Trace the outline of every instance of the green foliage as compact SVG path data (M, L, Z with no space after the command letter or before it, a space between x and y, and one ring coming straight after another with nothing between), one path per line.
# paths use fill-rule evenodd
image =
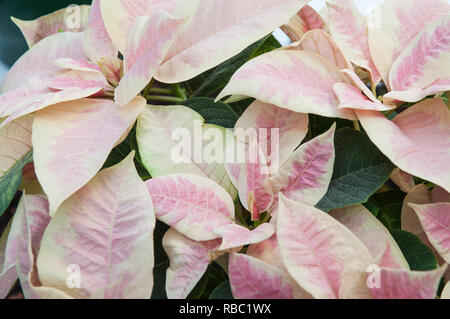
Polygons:
M348 128L337 129L335 138L336 160L335 160L333 176L327 193L317 205L318 208L327 212L335 208L339 208L366 202L372 194L376 192L388 179L395 166L376 148L365 133Z
M22 171L25 165L32 161L32 151L30 151L20 159L7 171L4 174L0 179L0 216L4 213L15 196L17 190L20 185L22 178Z
M220 101L215 104L214 99L210 98L203 97L201 98L193 98L185 101L179 104L189 107L201 115L205 119L205 123L218 125L227 128L233 128L239 116L230 106Z
M422 241L415 235L406 231L396 229L391 231L392 235L399 246L409 265L412 270L421 271L432 270L438 268L438 262L435 256L429 247L422 243Z
M234 299L233 295L232 294L231 288L229 280L227 280L223 282L213 291L209 297L209 299Z
M390 191L376 194L371 198L370 202L377 206L379 210L377 217L388 229L401 229L401 212L403 204L404 199L406 194L400 191Z
M239 54L232 58L224 62L212 70L207 71L193 79L185 83L185 86L190 89L192 97L210 96L224 88L234 73L244 64L251 59L272 50L280 47L279 42L271 34L262 39L245 49Z

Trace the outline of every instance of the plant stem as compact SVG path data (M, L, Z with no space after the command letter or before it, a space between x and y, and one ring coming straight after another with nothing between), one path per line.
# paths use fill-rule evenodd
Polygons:
M148 96L152 87L154 83L154 79L153 77L149 84L145 87L144 91L143 96L145 99L148 99Z
M184 101L183 99L176 97L169 96L153 95L148 95L146 98L147 100L152 101L162 102L175 103L179 103Z
M181 88L179 84L174 84L173 86L172 84L173 91L176 95L177 96L182 99L185 100L187 99L187 97L184 89Z
M150 93L165 94L169 95L173 93L174 92L170 89L161 88L153 87L150 89Z
M358 131L361 131L360 127L359 122L358 120L354 120L353 123L354 129Z

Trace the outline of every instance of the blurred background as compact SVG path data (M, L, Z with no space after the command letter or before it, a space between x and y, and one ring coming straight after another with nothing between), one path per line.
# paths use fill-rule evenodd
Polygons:
M0 0L0 83L5 74L12 65L27 49L26 43L19 30L10 19L11 16L24 20L32 20L44 15L73 4L90 4L92 0ZM362 13L368 15L377 4L385 0L354 0ZM313 0L308 3L317 10L319 11L325 6L325 0ZM286 37L280 31L275 34L282 44L286 44Z

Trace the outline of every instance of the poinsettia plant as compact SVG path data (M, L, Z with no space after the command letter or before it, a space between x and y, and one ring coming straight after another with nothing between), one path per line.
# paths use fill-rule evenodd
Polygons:
M0 298L19 293L26 298L282 298L287 299L336 298L450 298L450 130L448 92L450 88L450 4L444 0L386 0L366 18L351 0L328 0L324 11L317 12L303 0L93 0L91 6L63 9L29 22L13 18L30 49L15 63L0 86L0 215ZM280 27L293 42L283 47L271 33Z

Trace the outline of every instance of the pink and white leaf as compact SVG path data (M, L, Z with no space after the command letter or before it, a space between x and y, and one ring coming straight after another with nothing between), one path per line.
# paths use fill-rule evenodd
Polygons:
M441 299L450 299L450 282L447 282L447 283L444 288L441 295Z
M372 59L369 48L368 34L366 18L360 13L352 0L335 0L327 2L328 12L328 21L331 35L346 57L352 62L370 72L372 83L377 84L381 78Z
M338 110L339 102L334 94L333 87L335 83L348 82L346 76L333 64L325 58L313 52L294 50L275 50L253 59L242 66L232 77L229 83L219 95L217 100L229 95L240 95L253 97L262 102L272 104L296 112L317 114L323 116L350 119L355 119L354 112L350 110Z
M386 85L390 90L389 81L389 72L394 62L398 57L415 38L421 32L430 24L447 16L450 10L450 6L446 0L404 0L400 1L394 0L386 0L374 9L368 19L369 41L369 45L372 58Z
M448 146L450 142L450 112L441 98L432 98L416 104L400 114L392 122L379 112L358 110L357 114L363 126L373 143L396 165L405 172L432 182L442 187L448 192L450 188L450 172L447 167L450 160L450 150Z
M166 291L168 299L185 299L205 273L210 262L209 248L201 242L195 241L184 236L172 228L167 231L163 238L163 247L168 256L170 261L170 265L166 273Z
M294 282L287 272L273 266L253 257L243 254L233 254L230 255L229 270L230 284L234 298L239 299L309 299L312 297Z
M103 58L116 58L118 54L118 50L114 46L110 37L105 27L101 13L100 0L93 0L91 6L90 12L83 42L83 48L90 60L95 62L99 62Z
M430 242L442 258L448 263L450 263L450 202L445 203L437 203L421 205L413 204L409 204L414 210L417 215L426 234Z
M245 1L237 0L193 0L191 1L179 1L171 13L177 17L189 17L187 25L181 32L170 50L166 60L161 66L155 76L158 81L166 83L178 83L192 78L214 67L236 55L244 49L273 31L287 21L294 15L306 4L307 0L286 0L282 1L260 0L249 0ZM233 14L223 14L229 12Z
M349 79L353 82L353 84L363 92L365 96L373 102L379 102L374 94L366 85L361 79L356 72L351 69L346 68L348 69L342 69L341 71L347 75Z
M332 175L335 156L334 142L335 124L327 132L302 145L292 153L288 160L283 164L278 172L269 179L275 194L282 193L286 197L294 201L299 201L314 207L327 192Z
M390 110L394 108L394 106L388 106L383 104L379 101L374 102L361 93L359 89L347 83L336 83L333 88L335 93L339 100L339 109L355 109L364 110L385 111Z
M112 286L117 289L114 294L117 298L150 298L153 285L153 277L152 270L154 261L153 252L153 232L155 221L151 199L145 186L134 167L134 151L119 164L101 171L87 184L66 201L58 210L50 222L43 238L37 264L40 280L44 286L55 287L75 298L86 298L106 287L110 294ZM68 266L77 264L82 275L81 288L69 289L66 284Z
M218 250L226 250L234 248L238 248L247 245L260 243L269 238L274 234L275 230L274 226L268 223L264 223L253 230L250 230L245 227L241 226L237 224L231 224L216 228L214 231L215 234L219 236L222 240L221 244Z
M146 181L147 188L152 198L156 217L190 239L197 241L206 241L219 238L213 231L218 227L234 223L234 205L233 201L227 192L215 182L208 178L190 174L175 174L172 175L154 178Z
M88 19L90 7L86 5L82 5L80 6L71 6L61 9L49 14L42 16L35 20L27 21L22 20L12 17L12 21L16 24L24 36L29 48L30 48L43 39L57 33L66 32L84 32L88 24Z
M446 265L438 269L429 271L412 271L396 269L382 268L378 274L380 282L378 287L375 286L370 288L375 299L435 299L438 287L441 279L448 265Z
M385 254L387 246L390 258L383 258L384 262L380 264L381 267L385 267L410 270L408 263L398 245L386 227L369 211L362 205L357 205L344 208L332 210L329 214L345 226L357 236L365 245L373 258L378 258L383 255L388 256Z
M395 168L390 177L391 179L403 192L408 193L415 187L415 183L413 177L409 174L403 171L398 168Z
M307 133L309 120L307 114L299 113L277 107L277 106L256 101L249 106L236 123L235 130L239 128L245 130L251 129L255 130L259 133L257 137L258 143L266 157L270 168L272 161L275 166L283 164L294 150L298 147L299 143L303 140Z
M412 88L419 89L424 89L431 85L435 85L436 80L443 81L449 86L450 82L450 18L446 17L431 24L424 29L404 50L398 57L393 64L389 76L389 82L390 86L393 91L407 91Z
M432 201L433 203L450 202L450 193L444 190L442 187L437 186L432 189L431 194Z
M101 168L112 149L123 135L133 124L144 108L146 101L142 98L137 98L125 107L120 107L110 100L92 99L84 99L79 101L59 104L41 111L36 114L33 124L33 132L34 160L36 173L43 188L49 198L51 216L55 213L60 204L87 183Z
M18 227L15 227L16 231L16 234L11 233L11 228L13 220L11 220L3 231L2 235L0 237L0 299L5 299L13 287L16 282L18 278L16 267L18 239L18 232L17 234Z
M250 245L247 250L248 255L261 260L273 266L283 270L287 271L284 265L281 254L276 234L273 235L273 236L259 243Z
M298 202L293 201L280 194L280 200L277 225L277 236L285 266L291 275L299 285L316 298L338 298L343 279L349 276L354 277L366 269L372 260L370 253L361 241L348 229L329 215L311 206Z
M115 98L117 103L123 106L140 93L151 80L168 52L175 39L183 19L175 18L164 11L159 10L152 13L151 17L142 17L136 20L128 36L128 40L124 55L124 68L125 74L115 92Z
M317 11L307 4L299 10L299 12L290 19L289 22L281 26L281 28L289 37L293 42L301 40L305 33L314 30L319 30L328 31L328 27L323 19Z
M0 177L4 176L12 167L30 151L32 147L31 138L31 131L34 115L30 115L16 120L3 127L0 127Z
M150 16L155 11L160 9L169 12L171 11L177 1L175 0L129 0L125 1L121 0L100 0L100 9L105 27L115 46L120 52L124 53L126 50L128 36L134 24L139 17Z
M252 220L259 220L260 213L261 213L269 209L273 202L274 198L274 194L270 183L269 174L270 174L268 164L265 156L263 152L256 141L251 139L248 144L245 145L248 152L246 162L243 166L239 176L238 187L238 192L242 204L249 212L250 210Z
M142 161L152 177L157 177L180 173L188 173L210 178L221 185L234 199L237 195L237 191L227 174L225 169L227 141L233 141L233 133L229 130L214 125L204 124L204 119L196 112L184 106L153 106L147 106L138 119L136 135ZM205 137L211 133L210 139L203 139L202 130ZM219 148L220 144L223 148L223 153ZM211 159L210 153L214 153ZM210 152L212 147L214 151Z
M285 49L292 50L301 50L313 52L318 54L322 56L327 59L340 69L352 68L351 64L345 57L334 41L329 34L321 30L312 30L305 33L299 42L294 43Z

